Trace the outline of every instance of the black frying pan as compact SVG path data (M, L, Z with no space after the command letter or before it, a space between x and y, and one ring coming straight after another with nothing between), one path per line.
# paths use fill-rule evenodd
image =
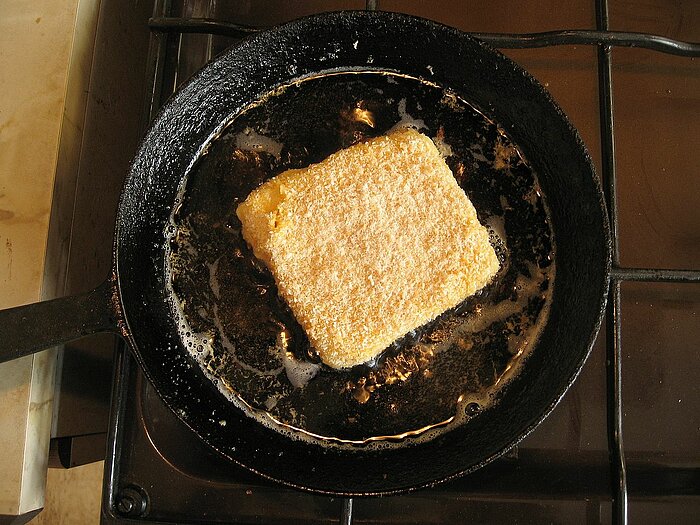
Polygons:
M117 331L124 337L164 402L204 441L226 457L262 475L289 485L321 493L351 495L387 494L427 486L479 468L505 452L526 435L552 410L579 372L592 345L604 309L610 262L609 234L601 186L579 136L544 89L522 69L486 45L458 31L425 20L389 13L346 12L311 16L250 37L207 65L174 95L155 120L136 155L120 201L114 248L113 276L91 293L0 311L1 359L12 359L96 331ZM295 439L260 424L227 399L196 364L183 339L167 284L172 244L167 242L185 181L206 167L207 151L217 152L220 137L258 100L267 105L277 87L315 82L335 101L342 90L360 108L348 72L368 80L359 89L384 90L376 85L381 72L394 74L407 97L399 112L423 111L425 132L439 134L440 121L432 121L414 92L442 90L477 109L470 117L485 116L495 140L511 141L534 174L546 202L546 219L550 232L557 274L547 288L549 310L536 344L502 388L497 389L493 403L460 425L455 425L424 442L409 441L385 449L363 445L342 446ZM376 97L374 111L383 121L364 128L362 118L348 131L339 119L324 128L338 140L308 128L306 151L300 125L289 141L299 147L295 156L282 148L273 161L260 152L256 166L266 163L266 178L287 166L318 160L336 148L390 128L392 112L382 108ZM499 207L486 190L471 196L476 204ZM442 107L445 122L460 122L458 107L452 115ZM460 159L454 153L448 160L454 172ZM438 322L471 313L457 310ZM394 397L411 382L392 386ZM354 370L348 379L357 379L363 371ZM516 230L523 220L509 220ZM459 140L459 126L451 135ZM507 262L517 266L517 257Z

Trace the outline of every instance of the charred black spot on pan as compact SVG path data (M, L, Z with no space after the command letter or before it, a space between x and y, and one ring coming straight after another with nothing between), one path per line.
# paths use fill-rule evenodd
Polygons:
M317 434L353 440L410 431L454 417L459 397L481 399L496 388L501 377L522 349L522 339L527 329L536 323L551 290L553 247L547 214L534 172L498 126L444 90L412 79L396 76L346 74L320 77L294 85L238 116L193 169L176 223L185 234L173 253L173 287L178 297L186 297L184 311L194 330L213 333L214 348L209 364L215 375L253 407L271 412L277 419ZM289 332L288 350L301 360L315 360L308 340L277 291L269 271L255 258L242 238L235 208L257 185L287 169L306 166L363 139L385 133L402 119L449 146L447 163L474 204L482 223L500 216L507 239L505 248L499 248L503 268L492 284L457 307L396 342L371 366L363 365L341 373L325 367L303 388L293 388L283 369L277 344L281 326ZM408 359L408 379L380 386L361 404L347 385L383 370L394 358ZM475 319L477 311L506 305L504 317L477 331L454 335ZM279 152L241 147L240 139L247 130L279 144ZM506 303L519 304L521 279L541 277L538 290L530 292L524 305L508 309ZM417 366L419 348L440 348L437 354ZM209 284L214 265L219 285L217 295Z

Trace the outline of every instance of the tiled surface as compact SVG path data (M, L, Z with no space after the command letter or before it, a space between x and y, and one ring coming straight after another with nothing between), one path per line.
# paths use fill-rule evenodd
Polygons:
M700 59L669 56L644 50L618 49L613 51L613 66L617 127L617 154L619 178L621 263L628 266L647 266L700 269L700 179L697 168L700 160ZM617 0L611 3L610 15L611 27L616 30L643 31L694 42L700 41L700 3L692 0L667 1L659 0Z
M624 437L626 451L631 457L648 456L648 461L657 461L671 465L700 467L700 413L696 410L700 403L700 364L697 353L700 336L700 284L669 284L627 283L622 286L623 352Z
M593 2L588 0L573 0L567 3L565 8L556 0L544 0L536 2L526 2L515 0L505 0L495 4L488 2L463 2L451 0L439 0L428 2L421 0L380 0L381 10L398 11L424 17L467 31L480 32L533 32L555 30L564 28L579 29L593 28L595 24ZM549 16L542 16L545 12Z
M698 31L700 27L700 4L695 0L609 0L609 12L611 29L619 31L647 32L694 42L698 42Z
M648 51L620 49L614 51L613 60L614 70L619 192L621 264L629 266L689 269L700 269L700 177L698 173L700 158L700 61L681 57L669 57ZM700 24L691 40L700 41Z

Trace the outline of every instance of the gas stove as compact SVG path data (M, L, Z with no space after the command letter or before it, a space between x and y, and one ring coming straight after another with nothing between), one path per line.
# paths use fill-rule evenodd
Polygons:
M699 46L683 46L683 41L700 41L700 8L656 0L645 2L576 0L564 10L554 1L499 5L438 1L236 2L159 0L130 13L113 12L118 28L131 23L114 41L105 40L105 51L127 45L137 72L146 71L144 90L132 70L116 80L132 91L130 108L143 104L141 123L132 113L120 125L129 127L130 138L138 135L172 92L211 58L255 30L315 12L340 9L379 9L419 15L477 34L523 66L545 85L579 130L604 181L614 233L615 257L606 322L578 379L549 417L511 452L469 476L406 495L369 499L339 499L299 492L266 481L216 455L165 407L125 347L119 346L115 356L102 513L102 523L407 523L693 523L700 510L700 393L696 352L700 331L700 197L698 112L700 87ZM653 39L639 33L664 35L675 40ZM120 153L122 162L134 149Z

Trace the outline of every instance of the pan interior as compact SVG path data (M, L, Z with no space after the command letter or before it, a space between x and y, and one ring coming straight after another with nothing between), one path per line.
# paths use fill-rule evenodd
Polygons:
M166 278L184 342L212 385L249 416L289 437L344 447L390 447L428 440L488 409L536 345L539 332L546 323L554 282L554 242L544 198L534 171L507 133L474 107L445 88L418 79L391 73L345 72L307 78L275 90L240 113L211 144L187 176L167 230ZM288 169L304 167L364 139L384 134L398 126L412 126L433 139L459 183L474 204L481 222L487 225L502 268L489 286L432 322L399 339L372 362L341 372L319 362L303 331L278 293L272 276L243 240L235 209L262 182Z

